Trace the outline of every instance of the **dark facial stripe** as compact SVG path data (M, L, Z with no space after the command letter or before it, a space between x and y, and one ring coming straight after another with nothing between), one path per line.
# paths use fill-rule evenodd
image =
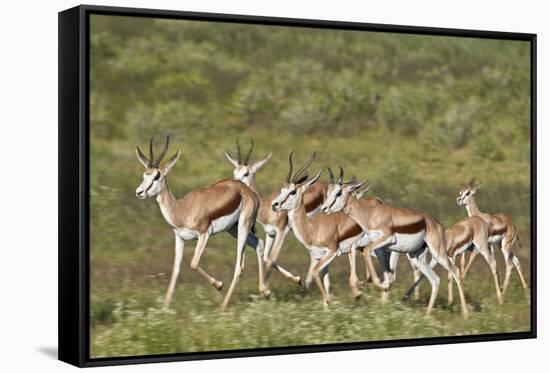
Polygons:
M279 206L281 206L286 202L290 195L290 191L285 198L281 201Z
M156 180L155 179L158 174L161 174L160 173L160 172L159 170L157 175L156 174L155 177L154 176L153 180L147 188L146 187L145 194L147 194L147 193L151 187L152 187Z

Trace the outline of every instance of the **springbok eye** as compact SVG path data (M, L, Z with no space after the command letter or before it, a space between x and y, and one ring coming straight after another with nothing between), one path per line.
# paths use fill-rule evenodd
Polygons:
M248 171L242 176L244 177L248 177L249 176L249 172Z
M342 190L339 190L336 195L336 197L340 197L342 194Z
M296 193L296 189L292 190L289 194L291 195L295 195Z
M159 172L155 175L154 180L155 181L156 181L160 179L161 173Z

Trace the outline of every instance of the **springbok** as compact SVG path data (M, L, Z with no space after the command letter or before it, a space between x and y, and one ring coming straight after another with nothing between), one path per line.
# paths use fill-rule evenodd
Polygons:
M468 251L479 253L483 256L490 268L494 280L497 299L500 305L504 302L501 291L497 265L494 255L489 249L488 244L489 230L490 228L488 223L478 216L472 216L462 220L445 230L446 243L447 247L446 251L450 261L455 264L456 257L464 254ZM453 304L453 289L451 276L448 273L448 303ZM420 277L407 292L404 298L408 298L414 289L416 289L421 279ZM433 269L437 263L434 259L429 263Z
M480 212L475 199L476 194L481 185L475 178L472 178L468 184L463 188L460 191L456 201L459 206L465 206L468 216L478 216L489 224L489 234L488 241L491 245L491 249L494 253L494 246L500 244L506 267L505 278L503 284L502 293L503 297L509 285L512 268L515 266L519 276L523 289L529 289L524 277L519 260L512 250L513 245L517 242L521 247L517 230L510 217L502 213L494 214L495 215ZM468 263L462 272L462 276L465 276L473 262L477 253L475 250L470 256Z
M458 287L464 317L468 318L468 311L457 267L447 258L444 228L436 221L426 214L412 209L393 207L386 203L378 205L369 205L360 200L353 198L352 193L365 184L367 180L356 183L337 183L329 185L328 195L322 207L323 214L328 214L342 211L353 219L360 226L370 241L363 251L363 255L369 255L371 251L381 248L408 254L413 263L430 281L432 288L430 299L427 308L427 314L431 312L437 296L439 284L439 278L427 262L424 254L426 244L432 256L446 271L450 272ZM319 262L319 268L334 258L334 253L329 253Z
M384 274L385 286L390 287L396 279L396 275L397 265L400 253L395 251L391 251L384 249L378 249L371 252L371 256L377 256L382 268ZM352 192L352 196L356 199L361 199L370 189L373 183L365 183L362 187ZM416 283L421 277L421 273L411 260L409 260L413 274L413 283ZM367 282L370 274L367 263L364 256L362 256L365 264L365 271L367 278ZM414 293L414 298L412 299L418 300L420 296L418 287L413 289ZM343 171L340 166L340 172L339 183L343 184ZM348 183L354 183L358 181L355 175L352 175L352 177ZM367 199L367 201L374 199L382 203L384 202L377 197L372 197ZM331 175L331 184L334 184L334 179ZM427 250L424 250L423 257L427 254ZM380 254L389 252L389 256Z
M177 200L169 188L166 176L180 157L180 149L160 167L160 163L168 150L169 138L167 136L165 146L158 158L154 160L152 138L149 144L149 158L136 146L136 156L144 167L143 180L136 190L137 198L155 197L164 218L175 233L175 254L171 278L164 302L165 309L170 305L178 278L184 250L184 241L198 239L190 266L219 291L222 287L222 282L210 275L198 265L210 236L222 232L227 232L237 238L237 256L233 278L221 307L224 311L239 280L242 269L245 243L250 246L257 252L259 269L259 286L261 294L268 295L264 282L263 242L255 236L252 232L260 202L258 196L242 182L235 180L223 180L191 191Z
M273 200L271 206L274 211L287 211L289 220L296 238L308 249L311 259L310 268L308 272L315 281L323 297L323 303L327 306L330 302L330 281L328 277L328 265L337 255L347 253L349 258L350 266L350 286L353 296L358 297L361 293L355 267L355 248L365 246L368 242L368 238L357 224L343 213L330 215L318 214L312 217L307 216L304 199L307 190L315 184L321 175L321 171L314 177L308 180L307 170L313 161L316 153L293 175L293 151L289 156L289 170L283 186L277 196ZM371 270L371 274L375 274L371 260L367 257ZM379 204L379 200L372 199L366 203ZM331 257L330 261L323 260L327 257Z
M297 284L301 284L301 277L293 274L278 264L278 259L286 236L291 228L289 224L287 213L284 211L277 212L272 210L271 205L273 200L279 193L276 191L264 197L261 197L257 187L255 178L256 172L268 162L271 157L272 153L267 154L264 158L254 162L249 161L253 151L253 140L251 140L248 152L243 159L239 142L237 139L237 158L233 157L228 151L225 151L225 156L234 167L233 174L235 179L242 181L260 196L260 206L258 213L257 220L262 226L266 235L265 241L264 258L267 267L266 274L266 278L269 274L270 268L273 267L278 271L286 278ZM306 212L308 216L313 216L318 212L326 193L327 187L325 183L319 182L308 189L304 196L304 203ZM306 287L311 281L311 277L309 271L306 277ZM310 263L314 263L313 258ZM311 269L314 264L310 264Z

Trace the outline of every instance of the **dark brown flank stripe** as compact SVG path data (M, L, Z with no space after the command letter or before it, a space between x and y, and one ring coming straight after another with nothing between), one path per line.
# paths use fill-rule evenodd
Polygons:
M392 233L409 234L414 234L426 229L426 224L424 219L422 219L417 222L412 223L407 225L399 226L393 226L392 229Z
M238 193L234 193L231 199L222 204L222 206L217 209L213 210L210 214L210 219L213 220L230 214L234 212L239 206L241 202L242 196Z
M470 236L472 235L467 235L459 242L458 242L455 244L453 249L458 249L465 245L465 244L469 242L471 243L473 239L474 238Z
M490 236L498 235L502 235L502 234L506 233L507 229L507 227L505 226L495 229L496 228L492 228L490 231Z
M347 227L343 227L343 231L339 233L339 240L342 241L354 237L358 235L362 232L362 229L358 224L354 223Z
M322 194L319 193L312 199L304 203L305 210L309 213L309 212L314 210L323 202L323 198ZM305 199L305 194L303 198Z

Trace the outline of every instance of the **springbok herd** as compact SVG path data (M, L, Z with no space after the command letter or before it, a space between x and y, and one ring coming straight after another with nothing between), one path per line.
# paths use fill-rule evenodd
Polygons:
M468 313L462 283L476 255L481 254L491 268L497 300L500 304L508 287L512 270L515 266L524 289L528 288L519 261L511 249L519 239L515 225L507 215L482 213L477 207L475 195L480 185L474 178L460 191L455 203L466 208L468 217L447 229L427 214L413 209L392 206L375 197L362 198L371 185L354 177L345 183L343 170L340 166L337 180L329 167L329 184L319 181L322 170L310 179L308 170L315 158L315 154L298 170L294 171L292 151L289 156L289 169L281 189L263 197L258 192L254 175L271 159L271 153L261 160L251 161L253 142L244 158L237 140L237 158L225 151L225 155L233 167L234 179L226 179L191 191L181 198L176 198L170 190L166 176L180 157L179 150L161 166L169 144L168 136L161 154L154 160L153 139L149 141L149 158L136 146L137 158L145 168L142 182L136 190L136 196L140 199L155 196L166 222L172 227L175 238L175 253L172 274L163 306L168 307L173 296L181 265L185 241L198 239L190 266L218 290L222 290L222 283L198 265L210 236L226 231L237 239L237 255L233 278L221 306L222 310L226 308L243 269L245 244L253 248L257 255L259 271L259 291L265 297L269 296L268 279L272 268L294 283L302 285L302 279L281 266L278 261L285 238L290 229L309 252L310 262L305 282L306 288L314 280L320 291L325 305L330 303L329 265L338 255L347 254L350 266L349 283L353 297L361 296L360 283L356 271L356 252L361 251L366 270L366 276L376 288L380 289L384 300L396 277L396 267L399 254L406 253L414 272L414 283L405 296L418 296L418 284L424 276L431 283L431 294L426 313L431 311L438 293L439 277L433 269L438 263L448 272L449 304L453 299L453 280L457 285L463 314L466 319ZM507 270L501 288L494 248L500 246ZM266 235L264 243L254 232L255 221L260 223ZM378 276L370 256L376 257L383 272L383 281ZM460 270L454 261L461 253ZM466 265L466 251L472 252ZM428 253L432 256L428 263Z

